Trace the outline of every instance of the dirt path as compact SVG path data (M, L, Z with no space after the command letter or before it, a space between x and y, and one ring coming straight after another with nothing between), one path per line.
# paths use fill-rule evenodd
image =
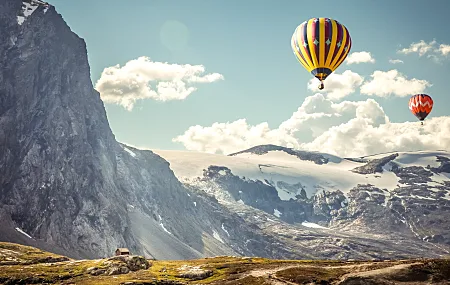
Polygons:
M266 278L268 282L273 285L298 285L298 284L283 280L275 276L276 273L280 271L292 268L302 267L303 266L298 264L294 265L290 264L292 265L281 265L274 268L266 268L256 269L249 272L245 274L242 278L244 278L248 276L258 277L262 277Z
M375 264L368 262L367 263L353 264L324 266L324 268L331 269L353 269L352 272L344 275L337 281L333 284L340 284L349 278L354 277L380 277L390 275L398 272L402 270L406 269L411 266L421 264L420 262L408 263L404 264L388 265L384 268L376 269L369 269ZM309 264L290 264L286 265L280 265L275 267L269 268L265 268L255 269L243 274L240 279L244 278L248 276L258 277L262 277L264 278L273 285L299 285L297 284L280 278L276 276L276 273L285 270L293 268L310 267L316 267Z
M280 279L279 278L274 276L270 276L268 280L272 285L299 285L296 283L292 283L292 282Z
M244 277L247 276L262 277L266 277L282 270L286 270L287 269L301 267L301 265L281 265L274 268L270 269L265 268L257 269L251 271L247 273L246 273Z
M334 283L337 285L340 284L346 280L347 279L353 277L384 277L397 273L414 265L419 265L424 263L418 262L414 262L416 263L411 263L394 265L379 269L376 269L359 272L354 272L343 275L338 282Z

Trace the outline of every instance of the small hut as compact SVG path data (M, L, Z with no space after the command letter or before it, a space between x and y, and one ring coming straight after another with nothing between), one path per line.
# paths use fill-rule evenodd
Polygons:
M115 252L116 257L117 256L124 255L130 255L130 251L126 248L117 248Z

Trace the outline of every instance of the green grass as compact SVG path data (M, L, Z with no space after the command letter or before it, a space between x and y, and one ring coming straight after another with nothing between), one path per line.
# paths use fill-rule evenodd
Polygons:
M317 284L329 284L333 281L338 280L340 276L350 272L350 269L342 269L322 267L301 267L297 268L292 268L280 271L276 273L276 277L292 282L299 284L303 284L313 282Z

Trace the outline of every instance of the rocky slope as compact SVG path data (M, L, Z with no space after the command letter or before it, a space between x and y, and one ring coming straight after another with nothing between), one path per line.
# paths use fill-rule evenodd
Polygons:
M150 151L138 151L132 152L116 141L109 126L104 107L99 95L92 86L85 42L72 32L53 6L46 6L40 1L2 0L0 4L0 154L0 239L7 241L16 241L45 248L53 248L72 257L98 257L111 255L117 247L126 247L135 252L159 258L192 258L206 255L231 254L235 251L213 238L212 228L221 228L214 216L210 214L215 208L195 208L193 200L173 174L167 162Z

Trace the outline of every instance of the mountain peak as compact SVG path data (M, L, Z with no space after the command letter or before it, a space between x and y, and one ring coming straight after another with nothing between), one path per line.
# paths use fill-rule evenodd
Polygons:
M42 1L36 0L25 0L22 2L22 6L18 16L17 17L17 24L22 25L27 19L30 16L37 10L41 10L45 14L48 10L50 6L48 3Z
M332 162L339 163L342 159L336 156L315 152L299 150L294 150L296 149L276 145L270 144L261 145L255 146L245 150L230 154L228 156L237 156L245 154L263 155L267 154L271 152L283 152L290 155L296 157L301 160L311 161L317 164L327 164L328 162Z

